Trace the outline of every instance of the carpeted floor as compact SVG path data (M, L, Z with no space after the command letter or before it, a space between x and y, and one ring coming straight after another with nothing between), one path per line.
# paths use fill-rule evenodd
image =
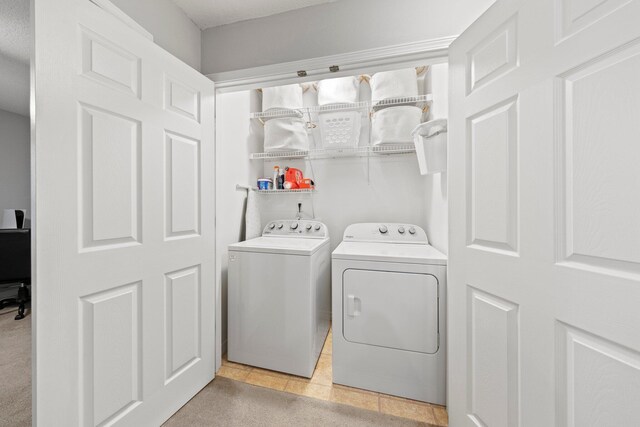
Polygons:
M392 426L426 426L426 424L340 404L305 397L251 385L218 376L163 425L167 427L183 427L215 426L236 427L263 426L347 426L351 427Z
M242 383L219 376L207 386L165 423L165 427L200 426L250 427L255 426L345 426L354 427L389 426L423 426L427 425L406 419L335 403L323 401ZM0 311L0 427L26 427L31 425L31 316L19 321L14 321L15 309Z
M17 309L12 308L0 311L0 426L22 427L31 425L31 319L30 315L19 321L14 320Z

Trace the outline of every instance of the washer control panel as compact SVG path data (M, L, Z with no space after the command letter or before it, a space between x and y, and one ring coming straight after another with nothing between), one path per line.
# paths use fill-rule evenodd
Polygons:
M328 237L328 231L326 225L318 221L312 220L302 220L278 220L268 223L264 229L262 235L267 236L301 237L306 238L324 238Z
M349 225L345 231L343 237L343 241L392 243L405 243L428 244L428 240L425 231L420 227L416 225L399 223L358 223Z

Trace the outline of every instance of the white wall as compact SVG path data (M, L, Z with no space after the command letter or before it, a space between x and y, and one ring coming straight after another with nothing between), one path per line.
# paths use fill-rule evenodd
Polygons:
M197 70L201 70L201 31L182 10L170 0L110 0L118 7L148 31L153 34L155 43Z
M202 70L204 74L248 68L380 47L450 36L460 34L496 0L342 0L336 2L319 5L252 20L206 29L202 34Z
M8 111L14 113L24 115L29 115L29 103L30 77L29 64L21 62L13 58L0 54L0 110Z
M248 118L249 113L258 109L258 97L256 91L239 92L217 95L216 106L216 219L218 266L220 270L217 275L221 288L221 333L223 346L222 353L226 352L227 322L227 289L228 245L244 239L244 212L246 204L247 192L236 190L235 183L249 185L256 182L260 171L248 161L250 152L258 152L262 150L260 139L253 134L262 132L260 123Z
M425 176L426 186L425 202L426 218L425 216L426 230L429 238L430 244L442 252L448 255L448 209L447 186L447 173L429 175ZM438 64L432 66L427 92L433 94L433 101L431 107L431 119L444 118L448 117L448 64Z
M17 208L27 210L27 217L30 217L30 122L28 117L5 111L0 109L0 217L3 209Z

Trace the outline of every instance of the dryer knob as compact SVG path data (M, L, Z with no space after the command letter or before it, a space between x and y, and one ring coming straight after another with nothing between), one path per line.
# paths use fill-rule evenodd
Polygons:
M312 225L311 224L307 224L305 228L306 228L307 231L310 231L312 229Z
M414 234L416 233L416 229L413 227L412 226L409 230L409 233L413 235Z
M279 230L283 228L283 224L281 223L280 224L279 223L277 227Z
M290 227L292 230L296 230L298 227L298 223L292 223L290 226Z
M314 228L317 232L318 231L321 229L321 225L320 224L316 224Z
M383 225L382 224L379 228L379 232L382 234L386 234L388 231L387 227Z
M272 230L275 228L275 223L271 223L270 225L269 223L269 229Z
M405 228L401 226L398 228L398 232L401 234L404 234L405 232Z

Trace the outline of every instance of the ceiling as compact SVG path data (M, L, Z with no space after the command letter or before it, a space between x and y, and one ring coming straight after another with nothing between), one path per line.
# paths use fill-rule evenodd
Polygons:
M324 3L329 3L338 0L240 0L172 0L202 29L257 18L268 16L288 11Z
M0 54L14 60L25 63L29 62L30 43L29 12L30 0L0 0Z
M31 49L31 32L29 28L29 0L0 0L0 77L0 109L27 116L29 115L29 57Z
M29 115L29 61L30 51L29 0L0 0L0 77L0 109L24 115Z

